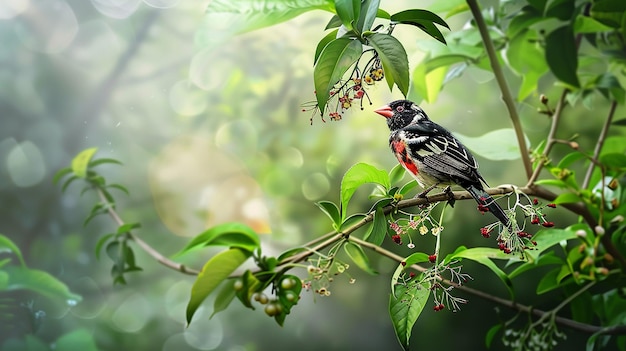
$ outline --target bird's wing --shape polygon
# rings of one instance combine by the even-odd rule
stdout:
[[[484,180],[478,172],[478,164],[473,156],[460,141],[444,128],[434,123],[415,125],[408,126],[403,129],[405,139],[409,149],[411,156],[419,160],[426,166],[437,172],[447,175],[454,181],[459,184],[466,183],[474,184]]]

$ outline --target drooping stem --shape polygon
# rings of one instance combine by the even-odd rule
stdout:
[[[489,59],[492,69],[501,92],[501,97],[507,108],[517,139],[522,161],[528,178],[532,176],[532,165],[527,151],[528,149],[519,116],[516,107],[515,101],[509,88],[501,66],[493,43],[489,35],[489,32],[479,6],[476,0],[467,0],[470,9],[479,31]]]

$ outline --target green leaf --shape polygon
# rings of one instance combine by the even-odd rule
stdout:
[[[297,247],[288,250],[284,252],[277,257],[278,262],[281,262],[285,260],[290,257],[303,252],[309,251],[309,249],[304,247]]]
[[[402,187],[399,191],[399,193],[403,195],[403,196],[407,194],[409,191],[417,186],[417,181],[413,180],[414,181],[411,181],[402,186]]]
[[[590,11],[591,17],[601,22],[606,25],[614,28],[618,28],[622,27],[623,21],[625,16],[626,6],[626,2],[619,0],[603,0],[601,1],[594,1],[591,7]]]
[[[515,132],[512,128],[505,128],[492,131],[478,137],[470,137],[458,133],[454,133],[457,138],[467,147],[475,153],[485,158],[492,160],[512,160],[520,158],[521,155]],[[527,145],[531,145],[526,135],[524,137],[526,141]]]
[[[385,14],[389,16],[385,11],[379,10],[379,6],[380,0],[363,0],[361,4],[360,16],[358,17],[357,26],[357,30],[361,33],[371,30],[371,28],[376,17],[380,17],[379,12],[383,17]]]
[[[428,300],[430,293],[430,283],[422,283],[424,284],[407,287],[407,285],[397,285],[395,289],[397,298],[390,294],[389,310],[393,326],[397,337],[404,350],[409,350],[409,342],[413,326],[422,312]]]
[[[591,17],[589,17],[582,15],[578,15],[574,23],[574,33],[577,34],[595,33],[611,31],[613,30],[613,28],[602,23],[596,20]]]
[[[409,88],[409,73],[408,58],[405,50],[401,43],[394,37],[388,34],[382,33],[374,33],[367,37],[369,44],[375,49],[381,60],[386,80],[387,79],[390,90],[395,82],[403,95],[406,96]]]
[[[251,253],[237,248],[233,248],[219,253],[210,259],[203,267],[192,287],[191,296],[186,309],[186,320],[189,325],[194,314],[204,300],[214,291],[217,286],[231,274],[250,257]]]
[[[312,10],[320,10],[333,11],[333,0],[327,0],[213,0],[207,7],[205,17],[196,36],[196,41],[201,45],[217,44],[215,40],[222,41],[227,40],[229,36],[247,32],[281,23]]]
[[[226,309],[234,299],[236,296],[236,292],[234,288],[235,279],[231,279],[226,281],[220,290],[215,298],[213,312],[209,318],[211,318],[216,314]]]
[[[600,158],[600,162],[609,168],[622,169],[626,168],[626,155],[618,153],[609,153],[607,154],[603,154]]]
[[[336,39],[338,31],[338,29],[335,29],[327,34],[327,35],[323,37],[317,45],[314,57],[314,65],[316,64],[319,57],[321,53],[326,46],[327,44]]]
[[[334,15],[329,21],[324,29],[325,30],[336,28],[340,27],[342,24],[342,22],[338,15]]]
[[[80,328],[67,333],[58,338],[54,344],[54,351],[98,351],[98,348],[90,331]]]
[[[578,59],[577,49],[573,31],[571,26],[567,25],[556,29],[549,33],[546,37],[545,54],[548,65],[553,74],[561,81],[574,87],[579,87],[580,85],[577,75]]]
[[[581,201],[580,197],[576,194],[572,193],[563,193],[559,195],[558,195],[556,199],[552,202],[555,204],[571,203],[575,203]]]
[[[346,216],[348,204],[355,191],[364,184],[369,183],[373,183],[381,185],[387,190],[390,188],[390,183],[388,174],[383,170],[378,169],[371,165],[364,163],[357,163],[348,170],[342,179],[341,186],[341,205],[340,209],[342,216],[341,215],[342,221]]]
[[[119,226],[116,233],[119,235],[119,234],[123,234],[128,232],[134,229],[140,228],[142,224],[138,223],[126,223],[120,226]]]
[[[418,64],[413,72],[413,80],[409,97],[416,92],[425,100],[428,102],[434,102],[442,88],[449,68],[444,66],[428,71],[428,64]]]
[[[130,194],[127,188],[119,184],[111,184],[106,186],[108,187],[106,188],[114,188],[119,190],[123,192],[127,195],[129,195]]]
[[[500,269],[492,260],[493,259],[509,260],[513,257],[509,254],[504,254],[501,250],[493,248],[476,247],[461,251],[455,254],[453,258],[466,258],[481,264],[492,270],[501,280],[505,285],[509,292],[512,298],[514,295],[513,286],[511,281],[505,272]]]
[[[353,30],[353,23],[359,18],[361,5],[359,0],[335,0],[335,7],[337,14],[348,31]]]
[[[574,1],[568,0],[553,0],[548,2],[545,11],[545,17],[555,17],[563,21],[571,20],[575,9]]]
[[[531,93],[536,90],[538,81],[548,70],[543,47],[539,44],[540,40],[536,31],[526,30],[522,30],[520,34],[512,38],[509,42],[505,54],[509,65],[518,76],[521,76],[524,81],[519,93],[518,94],[518,100],[523,100]]]
[[[425,262],[429,261],[429,255],[425,253],[419,252],[415,252],[417,253],[412,254],[403,260],[404,264],[400,263],[392,275],[391,284],[391,288],[392,294],[395,298],[396,294],[395,291],[395,287],[399,285],[397,283],[400,276],[404,270],[410,267],[414,264]]]
[[[95,246],[95,250],[94,248],[96,259],[99,260],[100,258],[100,253],[103,245],[110,239],[116,235],[113,233],[108,233],[110,234],[103,235],[98,241]]]
[[[15,243],[6,236],[2,234],[0,234],[0,253],[5,252],[11,253],[15,255],[20,263],[21,266],[25,268],[26,266],[23,256],[19,248]]]
[[[539,295],[550,291],[555,289],[559,287],[559,284],[556,279],[561,269],[560,267],[554,269],[543,275],[542,279],[539,282],[536,289],[536,293]]]
[[[521,274],[532,269],[543,266],[550,265],[560,265],[564,264],[563,259],[557,256],[555,256],[554,252],[549,252],[545,254],[540,256],[539,256],[537,260],[530,261],[526,262],[521,265],[519,265],[516,269],[509,273],[509,278],[512,279]]]
[[[65,167],[57,172],[54,176],[53,179],[53,184],[55,184],[56,185],[60,179],[69,174],[72,173],[72,169],[68,167]]]
[[[191,250],[199,247],[214,246],[221,246],[236,247],[242,249],[251,253],[260,246],[260,241],[258,235],[248,226],[241,223],[232,222],[228,223],[220,224],[209,229],[193,238],[180,252],[174,255],[174,257],[184,254]]]
[[[369,228],[368,232],[365,234],[364,239],[365,240],[379,246],[382,244],[387,234],[387,225],[386,218],[381,207],[379,207],[375,210],[372,223]]]
[[[89,163],[89,168],[92,168],[99,165],[104,164],[112,164],[123,165],[121,164],[123,163],[118,160],[110,158],[99,158],[101,159],[94,160],[90,162]]]
[[[353,242],[348,241],[344,245],[344,250],[356,265],[366,272],[374,275],[379,274],[371,266],[368,258],[361,246]]]
[[[576,238],[576,231],[568,228],[566,229],[551,228],[549,229],[543,229],[539,231],[533,236],[533,240],[537,242],[535,250],[530,250],[526,253],[535,260],[542,252],[556,244],[562,241]]]
[[[316,91],[316,99],[322,115],[324,110],[332,89],[341,79],[346,72],[360,57],[362,53],[362,45],[360,41],[346,38],[338,38],[329,42],[322,51],[314,67],[314,83]]]
[[[87,174],[87,169],[93,155],[97,152],[97,148],[92,148],[86,149],[82,151],[72,160],[71,165],[72,170],[75,175],[80,178],[86,178]]]
[[[567,168],[573,164],[575,162],[581,159],[587,158],[586,157],[586,155],[580,152],[572,152],[563,157],[559,162],[557,166],[559,168]]]
[[[486,334],[485,339],[485,341],[487,349],[489,349],[493,340],[493,339],[498,332],[502,329],[502,324],[497,324],[490,328]]]
[[[437,40],[446,45],[446,41],[441,31],[433,24],[436,23],[450,29],[447,23],[437,15],[429,11],[420,9],[412,9],[408,10],[402,11],[391,16],[391,21],[397,23],[407,24],[415,26]]]
[[[29,269],[23,266],[9,266],[2,269],[9,275],[8,283],[5,290],[9,291],[28,290],[52,299],[60,299],[65,301],[68,305],[73,306],[82,300],[82,296],[72,293],[65,284],[53,276],[46,272],[41,270]]]
[[[361,213],[357,213],[349,216],[344,220],[342,222],[339,228],[340,231],[342,231],[347,228],[348,228],[364,219],[366,215]]]
[[[332,202],[328,201],[320,201],[315,204],[332,220],[334,229],[339,229],[342,222],[341,214],[337,205]]]
[[[568,186],[566,183],[561,180],[555,179],[543,179],[535,181],[535,184],[540,185],[555,186],[561,188],[567,188]]]

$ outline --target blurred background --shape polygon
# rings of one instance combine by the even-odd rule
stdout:
[[[373,102],[347,112],[339,122],[323,121],[302,111],[302,104],[314,100],[312,75],[315,47],[331,14],[319,11],[307,13],[289,22],[231,38],[215,38],[203,15],[208,1],[152,0],[4,0],[0,4],[0,230],[21,248],[30,267],[48,271],[84,298],[74,307],[34,299],[34,308],[47,312],[36,337],[49,344],[67,332],[84,329],[100,350],[337,350],[399,349],[388,315],[389,279],[396,265],[389,260],[370,256],[381,275],[369,276],[354,267],[349,269],[357,284],[349,284],[346,276],[333,282],[329,298],[306,292],[282,328],[260,310],[250,311],[235,301],[229,309],[209,319],[213,298],[208,300],[187,329],[184,314],[193,278],[167,269],[137,249],[137,261],[144,271],[128,275],[128,286],[112,285],[108,258],[95,259],[94,246],[100,236],[116,229],[112,219],[102,216],[84,227],[83,222],[97,198],[74,183],[64,195],[52,182],[53,175],[84,148],[98,147],[97,157],[117,158],[124,166],[104,165],[99,168],[109,181],[127,186],[131,194],[116,193],[119,211],[124,220],[143,224],[135,233],[167,256],[179,251],[192,236],[217,223],[242,220],[261,233],[265,253],[274,255],[328,232],[331,224],[313,202],[321,200],[338,201],[341,176],[351,165],[364,161],[388,170],[397,162],[388,149],[386,122],[371,110],[402,95],[380,83],[368,90]],[[491,73],[471,68],[447,85],[435,103],[422,105],[432,119],[454,131],[475,137],[510,124]],[[458,293],[471,301],[459,313],[426,311],[415,325],[412,342],[415,348],[484,349],[484,335],[500,313],[492,304]],[[446,223],[442,251],[452,250],[459,245],[487,245],[478,229],[492,219],[476,215],[475,204],[467,202],[456,205]],[[547,133],[549,120],[536,112],[539,93],[545,93],[555,101],[559,91],[549,91],[552,82],[545,82],[546,91],[539,92],[519,109],[533,146]],[[483,175],[492,186],[504,183],[524,184],[523,168],[517,160],[496,162],[479,158]],[[476,278],[469,286],[506,297],[504,286],[485,268],[468,263],[464,271]],[[405,45],[413,66],[423,57],[420,42],[433,41],[410,27],[394,31]],[[581,147],[592,145],[600,124],[579,118],[576,129],[588,128],[590,134],[580,136]],[[182,257],[185,263],[198,268],[214,253],[208,249]],[[365,211],[370,207],[367,190],[359,190],[349,212]],[[382,1],[382,7],[390,12],[417,6],[412,1]],[[453,31],[460,30],[469,17],[463,13],[447,20]],[[432,251],[433,238],[419,237],[416,250]],[[413,252],[388,240],[383,245],[405,256]],[[542,301],[519,300],[538,307],[559,296],[547,294]],[[571,335],[568,341],[577,345],[584,337]],[[606,116],[602,103],[596,110],[599,116]],[[514,281],[523,293],[524,281]],[[510,77],[513,87],[520,81]],[[426,1],[417,5],[429,9]]]

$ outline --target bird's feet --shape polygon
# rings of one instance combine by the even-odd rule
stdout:
[[[451,206],[449,207],[454,207],[455,201],[454,195],[452,191],[450,186],[447,186],[443,191],[447,196],[448,197],[448,201],[446,202]]]
[[[428,193],[434,189],[438,184],[439,183],[437,183],[430,186],[423,191],[419,193],[414,197],[416,198],[426,198]]]

